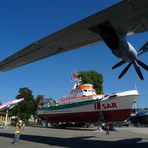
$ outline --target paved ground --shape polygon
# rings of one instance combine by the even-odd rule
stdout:
[[[10,148],[83,148],[118,148],[128,148],[126,147],[133,148],[148,148],[148,128],[134,128],[130,127],[126,128],[116,128],[116,131],[112,131],[111,130],[110,135],[106,135],[106,132],[100,132],[93,129],[64,129],[44,128],[40,128],[26,127],[21,137],[20,143],[16,144],[12,144],[13,139],[13,135],[14,129],[0,129],[0,148],[5,148],[3,147]]]

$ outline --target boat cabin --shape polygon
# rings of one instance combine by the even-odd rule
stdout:
[[[62,105],[76,103],[86,101],[94,100],[98,99],[102,99],[103,95],[97,95],[94,89],[93,90],[93,85],[91,84],[85,84],[81,85],[78,85],[74,86],[74,87],[71,91],[69,96],[64,98],[61,98],[58,102],[59,105]]]
[[[82,97],[86,96],[95,95],[96,93],[94,89],[93,90],[93,85],[91,84],[85,84],[81,85],[75,87],[77,88],[73,88],[70,93],[69,97],[77,97],[84,96]]]

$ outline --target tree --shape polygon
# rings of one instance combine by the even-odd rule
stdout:
[[[97,94],[103,93],[103,85],[102,87],[103,81],[103,75],[102,74],[97,72],[93,70],[89,71],[80,71],[79,73],[82,80],[82,82],[80,83],[84,84],[89,83],[93,85],[94,89],[95,89]]]
[[[16,99],[22,98],[23,96],[24,100],[24,101],[17,105],[12,109],[12,114],[16,116],[16,115],[20,117],[23,121],[28,122],[29,119],[31,115],[35,115],[36,111],[36,103],[33,95],[32,94],[32,90],[28,89],[30,88],[24,87],[26,88],[21,88],[19,89],[19,93],[16,97]]]
[[[55,106],[56,104],[56,100],[51,97],[47,98],[44,97],[44,95],[38,95],[36,98],[36,108],[38,108],[38,105],[42,105],[41,106],[45,104],[46,105],[49,107],[51,106]]]
[[[38,106],[38,104],[43,104],[44,102],[44,98],[45,100],[44,95],[38,95],[36,98],[36,109]]]

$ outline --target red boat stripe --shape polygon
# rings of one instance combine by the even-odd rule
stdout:
[[[49,122],[98,122],[99,117],[98,116],[98,111],[93,111],[95,112],[86,112],[70,113],[53,114],[44,114],[44,113],[37,116],[43,120],[48,119]],[[126,119],[130,116],[132,110],[130,109],[124,109],[120,110],[113,110],[103,111],[103,114],[106,121],[122,121]]]
[[[97,103],[97,108],[99,111],[100,107],[100,103]]]
[[[94,106],[95,110],[100,110],[101,106],[100,107],[100,103],[95,103]]]

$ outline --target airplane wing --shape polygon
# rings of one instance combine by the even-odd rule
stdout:
[[[13,108],[14,106],[23,101],[24,101],[24,98],[20,98],[20,99],[13,100],[8,102],[1,105],[0,106],[0,110],[9,109]]]
[[[12,105],[8,105],[1,107],[0,106],[0,111],[3,110],[8,109],[12,109],[15,105],[13,103]]]
[[[144,32],[148,30],[148,0],[124,0],[119,3],[104,10],[88,17],[63,29],[52,34],[42,39],[35,42],[19,51],[13,55],[7,58],[0,62],[0,71],[6,71],[35,61],[54,55],[74,49],[75,49],[88,45],[101,42],[102,40],[99,31],[95,32],[94,30],[98,26],[107,22],[109,22],[118,33],[122,36],[138,33]]]
[[[11,107],[11,105],[6,105],[4,104],[0,106],[0,111],[3,110],[7,109]]]

